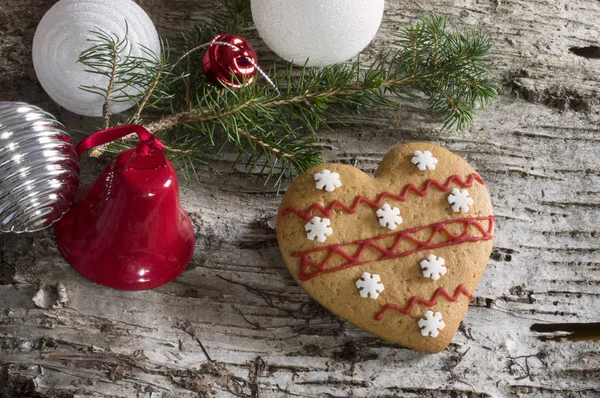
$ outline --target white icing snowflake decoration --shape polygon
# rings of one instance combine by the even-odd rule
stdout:
[[[320,172],[315,174],[314,178],[316,182],[316,188],[320,190],[324,190],[327,192],[333,192],[337,188],[342,186],[340,179],[340,175],[334,171],[333,173],[329,170],[325,169]]]
[[[359,290],[360,296],[364,298],[370,297],[372,299],[377,299],[380,293],[384,290],[384,286],[380,280],[380,276],[376,274],[371,275],[371,274],[367,272],[363,272],[361,278],[356,281],[356,285]]]
[[[416,165],[418,169],[422,171],[427,170],[434,170],[438,162],[438,159],[434,157],[430,151],[415,151],[414,156],[411,160],[412,163]]]
[[[399,224],[400,224],[404,221],[400,215],[400,210],[396,207],[391,208],[389,204],[384,204],[380,209],[375,212],[379,220],[380,225],[388,228],[391,230],[395,230]]]
[[[448,269],[444,266],[445,260],[430,253],[427,259],[421,261],[420,265],[424,277],[429,278],[435,281],[439,279],[441,275],[445,275]]]
[[[317,217],[316,216],[311,219],[311,221],[305,224],[305,229],[307,233],[307,238],[310,240],[315,240],[315,237],[318,242],[325,242],[327,236],[330,236],[333,232],[330,221],[329,219]]]
[[[430,336],[434,338],[438,336],[440,330],[442,330],[445,328],[445,324],[442,318],[442,314],[439,312],[434,313],[429,310],[424,313],[424,318],[422,318],[418,321],[418,325],[421,329],[422,336]]]
[[[470,198],[468,191],[464,189],[453,188],[450,195],[448,197],[448,201],[452,206],[452,211],[457,212],[462,211],[463,213],[467,213],[470,207],[474,202],[472,198]]]

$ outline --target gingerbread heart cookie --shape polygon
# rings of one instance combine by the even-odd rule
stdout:
[[[463,159],[443,148],[425,143],[412,143],[398,147],[386,155],[373,178],[352,166],[336,164],[321,165],[304,173],[295,180],[283,198],[278,217],[278,238],[281,251],[290,272],[301,286],[318,302],[332,312],[359,327],[386,340],[426,352],[440,352],[450,343],[467,311],[468,304],[483,274],[492,250],[495,218],[489,194],[482,179]]]

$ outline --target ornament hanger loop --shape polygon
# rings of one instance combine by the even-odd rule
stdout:
[[[164,145],[161,141],[142,126],[134,124],[130,124],[128,125],[123,125],[99,131],[86,138],[77,145],[77,153],[79,157],[86,151],[94,147],[110,143],[133,133],[136,133],[140,139],[137,148],[137,154],[144,156],[149,154],[154,150],[164,150]]]

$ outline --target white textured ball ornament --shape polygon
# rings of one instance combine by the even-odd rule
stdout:
[[[270,48],[282,58],[298,65],[322,66],[343,62],[354,57],[368,45],[376,35],[382,20],[384,8],[384,0],[251,0],[253,19],[260,36]]]
[[[148,58],[141,47],[144,46],[156,54],[160,54],[160,40],[155,27],[145,11],[131,0],[60,0],[43,17],[36,31],[33,46],[33,62],[38,79],[49,96],[66,109],[78,114],[88,116],[102,116],[103,98],[99,95],[80,90],[79,85],[108,87],[108,79],[103,76],[86,72],[83,64],[77,62],[80,54],[93,45],[87,40],[93,37],[90,30],[101,30],[107,33],[116,35],[119,39],[124,39],[126,35],[131,45],[131,56]],[[112,114],[123,112],[134,105],[134,100],[125,102],[111,102],[109,107]],[[135,90],[129,94],[138,95]]]

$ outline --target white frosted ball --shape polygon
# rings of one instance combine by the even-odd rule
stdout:
[[[251,0],[253,20],[261,37],[270,48],[282,58],[298,65],[304,65],[308,59],[307,66],[324,66],[349,60],[362,51],[374,39],[382,20],[385,0]]]
[[[87,40],[94,37],[89,31],[94,30],[101,30],[107,33],[116,35],[119,39],[125,38],[126,33],[130,43],[132,56],[149,58],[142,50],[142,45],[159,56],[161,48],[160,40],[155,27],[145,11],[131,0],[60,0],[44,16],[39,24],[35,34],[33,46],[33,63],[38,78],[44,89],[52,99],[65,108],[77,114],[88,116],[102,116],[103,96],[82,91],[78,86],[99,86],[104,88],[108,86],[108,77],[86,72],[83,64],[77,62],[80,54],[93,45]],[[109,107],[112,114],[123,112],[134,105],[135,101],[119,102],[110,102]],[[127,94],[139,95],[136,89]]]

